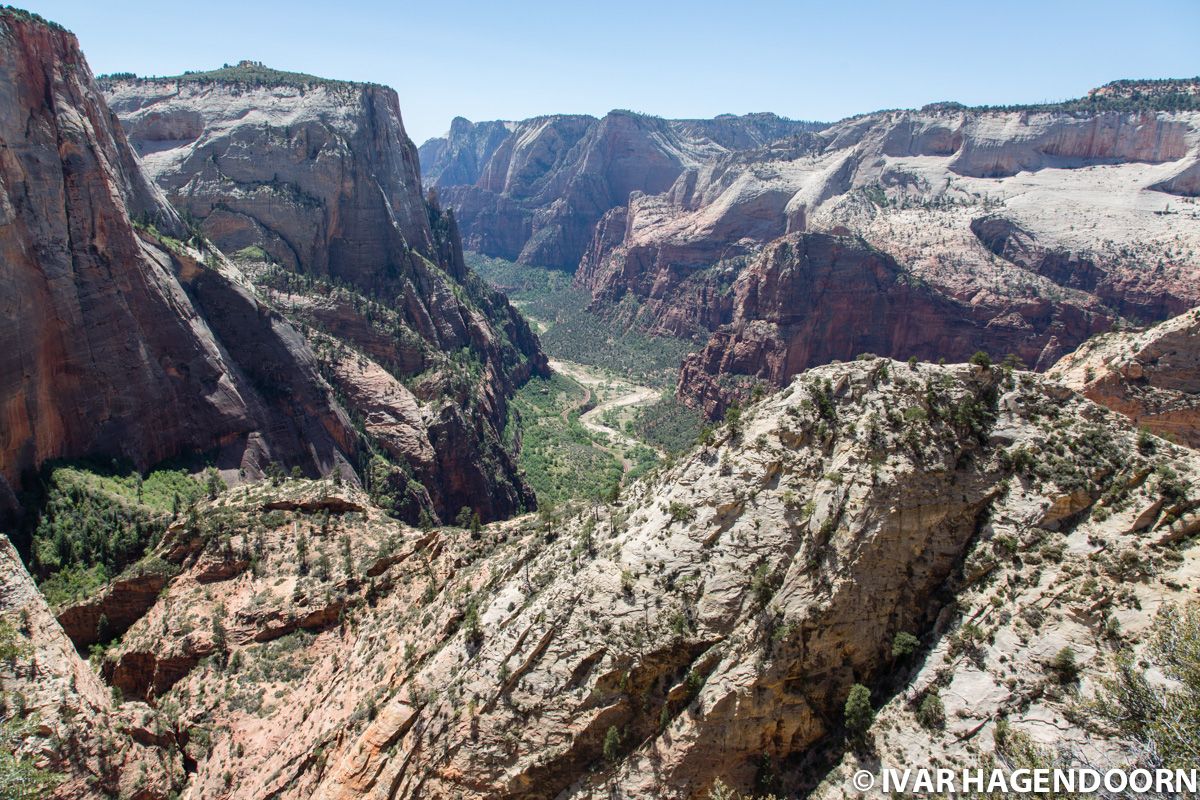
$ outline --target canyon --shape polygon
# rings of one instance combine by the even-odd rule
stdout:
[[[850,776],[887,767],[1193,767],[1200,578],[1198,80],[1113,82],[1076,101],[1014,108],[970,108],[949,102],[816,124],[762,114],[672,121],[625,111],[475,123],[456,117],[447,136],[414,146],[392,88],[273,69],[253,60],[169,77],[93,76],[74,36],[57,24],[11,7],[0,8],[0,536],[0,790],[68,800],[453,798],[743,800],[863,798]],[[584,451],[613,476],[607,484],[563,462]],[[675,434],[655,442],[639,426],[652,409]],[[534,453],[523,439],[535,413],[548,420]]]
[[[633,193],[657,194],[667,190],[683,172],[725,154],[804,134],[817,125],[764,114],[719,117],[712,120],[665,120],[625,111],[614,111],[599,119],[582,115],[554,115],[516,122],[496,121],[475,124],[456,117],[446,137],[428,141],[419,148],[422,169],[431,186],[458,215],[468,249],[524,263],[573,270],[586,250],[596,224],[608,210],[625,205]]]
[[[668,188],[639,187],[599,216],[577,266],[548,258],[539,263],[574,270],[577,283],[592,293],[594,308],[640,330],[697,340],[704,349],[684,367],[679,396],[715,415],[745,392],[713,388],[765,382],[776,387],[805,368],[870,352],[902,358],[939,356],[960,361],[985,348],[997,359],[1010,353],[1042,371],[1090,337],[1122,321],[1142,326],[1196,306],[1198,214],[1192,177],[1200,154],[1200,125],[1193,82],[1162,87],[1120,81],[1078,101],[1010,109],[973,109],[946,102],[915,110],[871,113],[827,125],[806,123],[773,141],[742,140],[741,145],[682,168]],[[852,324],[824,330],[818,343],[811,329],[795,329],[778,319],[778,308],[796,301],[793,282],[779,280],[782,244],[805,251],[830,247],[826,237],[840,237],[838,252],[889,256],[891,283],[870,290],[895,308],[886,325],[864,335]],[[819,294],[843,276],[826,258],[810,258],[783,271],[804,273],[816,293],[809,300],[828,306],[830,319],[855,320],[852,291],[841,298]],[[476,241],[507,236],[506,221],[489,218],[471,221],[468,237]],[[909,313],[901,299],[915,289],[942,310],[930,315],[923,300]],[[431,163],[441,167],[451,147],[437,139],[424,150]],[[442,186],[441,194],[467,209],[457,193],[475,190]],[[472,177],[471,171],[447,169],[442,183]],[[542,162],[541,176],[551,186],[559,173]],[[1120,104],[1135,94],[1144,99],[1141,107]],[[536,253],[522,251],[519,258],[538,264]]]
[[[851,685],[866,685],[880,699],[874,751],[887,758],[930,758],[965,767],[1019,736],[1042,748],[1076,747],[1120,760],[1130,744],[1081,725],[1053,664],[1064,647],[1075,653],[1081,693],[1100,692],[1116,651],[1152,640],[1153,610],[1188,601],[1199,561],[1190,538],[1200,526],[1189,491],[1200,467],[1194,452],[1158,439],[1148,455],[1130,422],[1042,377],[993,367],[916,365],[878,358],[814,369],[757,403],[698,450],[607,504],[489,525],[477,537],[456,529],[415,530],[389,517],[355,487],[302,479],[235,488],[174,521],[154,554],[172,576],[152,606],[103,657],[100,672],[119,691],[120,703],[96,688],[100,678],[76,658],[11,554],[8,581],[23,586],[34,659],[88,675],[56,703],[57,682],[35,682],[23,668],[7,675],[44,718],[46,736],[77,742],[75,755],[42,754],[68,775],[60,796],[85,798],[87,781],[156,798],[178,790],[183,797],[594,797],[610,795],[702,798],[717,784],[839,797],[842,773],[863,757],[838,720]],[[931,695],[944,707],[944,722],[917,723],[915,710]],[[119,720],[102,740],[79,726]],[[895,647],[903,632],[921,657]]]

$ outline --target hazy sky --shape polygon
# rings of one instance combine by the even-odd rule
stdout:
[[[131,71],[143,75],[208,69],[245,59],[333,78],[376,81],[397,89],[409,134],[419,143],[446,130],[456,114],[475,120],[524,117],[560,112],[601,114],[615,107],[670,117],[708,117],[723,113],[772,111],[791,118],[830,120],[881,108],[917,106],[944,99],[972,104],[1030,102],[1075,97],[1100,84],[1122,77],[1179,77],[1200,75],[1200,0],[1084,1],[1033,0],[886,2],[659,2],[655,0],[438,2],[206,0],[202,3],[122,0],[12,0],[76,32],[94,72]]]

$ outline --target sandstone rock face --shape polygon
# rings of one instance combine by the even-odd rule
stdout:
[[[1078,350],[1063,357],[1051,370],[1051,374],[1093,401],[1126,415],[1136,424],[1193,448],[1200,447],[1200,312],[1193,310],[1140,332],[1116,332],[1100,335],[1084,343]]]
[[[715,332],[703,350],[684,359],[677,390],[716,418],[730,399],[745,395],[746,383],[758,381],[777,386],[810,367],[869,353],[904,359],[966,361],[975,352],[988,349],[1017,355],[1027,363],[1040,363],[1047,338],[1076,341],[1107,327],[1111,318],[1099,313],[1077,313],[1069,306],[1023,304],[1010,315],[991,318],[981,315],[978,308],[946,296],[915,278],[887,255],[856,239],[818,234],[792,234],[773,241],[737,279],[733,287],[733,320]],[[1023,323],[1028,318],[1038,319],[1038,329]]]
[[[534,334],[506,300],[467,272],[454,216],[422,198],[416,151],[404,130],[395,91],[381,86],[344,83],[276,71],[245,61],[236,67],[172,79],[106,79],[104,90],[149,173],[177,207],[198,220],[206,236],[245,266],[277,298],[311,343],[324,342],[320,364],[373,436],[385,430],[371,417],[388,418],[413,435],[387,435],[383,447],[398,470],[389,479],[407,499],[400,504],[413,523],[422,512],[434,519],[451,520],[464,505],[488,520],[508,516],[535,503],[502,439],[510,394],[531,375],[548,369]],[[354,350],[363,351],[384,374],[362,382],[335,360],[351,357]],[[459,387],[451,354],[461,353],[481,365],[477,384]],[[393,386],[401,379],[416,381],[417,403],[399,402]],[[389,316],[388,326],[377,324],[381,313]],[[437,441],[436,459],[428,450]]]
[[[423,203],[415,148],[404,131],[396,93],[387,87],[326,81],[297,86],[282,79],[272,84],[256,85],[218,78],[203,80],[191,75],[180,79],[106,80],[103,86],[109,105],[119,117],[146,170],[179,209],[196,217],[208,237],[226,254],[256,245],[286,267],[367,287],[380,287],[397,273],[416,269],[408,250],[431,254],[433,242]]]
[[[664,473],[640,481],[614,506],[576,508],[561,518],[531,517],[488,525],[477,538],[459,529],[414,530],[387,518],[353,487],[303,480],[233,489],[171,529],[156,555],[180,568],[157,602],[108,655],[103,674],[129,697],[178,710],[173,729],[185,752],[181,797],[406,798],[706,797],[715,780],[749,791],[766,768],[785,797],[820,781],[830,762],[806,758],[820,747],[835,757],[818,796],[835,796],[855,756],[839,745],[841,708],[852,683],[873,687],[883,706],[874,735],[888,757],[910,742],[915,757],[972,765],[987,753],[1000,717],[1038,739],[1108,745],[1065,715],[1073,700],[1047,682],[1047,665],[1064,642],[1074,646],[1087,693],[1119,645],[1139,646],[1160,603],[1184,597],[1200,563],[1188,537],[1200,529],[1188,486],[1200,478],[1200,462],[1190,450],[1159,442],[1153,462],[1139,452],[1135,428],[1115,414],[1031,373],[875,359],[818,367],[745,411],[741,419]],[[949,712],[945,734],[915,724],[912,705],[929,691],[941,691]],[[904,662],[891,648],[901,630],[919,638],[918,657]]]
[[[21,739],[18,752],[40,769],[56,773],[61,779],[51,796],[60,800],[84,800],[115,795],[155,799],[168,797],[173,783],[181,785],[184,772],[173,730],[161,715],[142,703],[114,704],[110,690],[85,660],[81,659],[46,604],[7,537],[0,538],[0,623],[14,632],[18,655],[0,666],[4,683],[7,719],[28,724],[28,734]],[[13,712],[18,703],[23,712]]]
[[[473,123],[457,117],[447,137],[428,141],[419,150],[423,168],[444,201],[458,213],[466,248],[524,263],[575,270],[597,223],[607,210],[627,204],[634,193],[656,194],[666,190],[684,169],[731,151],[750,148],[819,128],[819,124],[788,121],[770,114],[719,117],[712,120],[666,120],[616,110],[602,118],[562,115],[512,122]]]
[[[0,483],[15,489],[46,459],[90,455],[130,458],[141,468],[178,454],[216,451],[221,468],[257,474],[270,460],[301,467],[312,475],[342,468],[356,445],[349,421],[318,374],[311,352],[293,327],[255,297],[237,271],[218,254],[180,243],[189,236],[176,213],[145,177],[70,34],[12,12],[1,15],[0,137],[7,145],[0,156],[0,308]],[[131,217],[156,226],[135,230]]]
[[[998,358],[1010,350],[1038,369],[1045,369],[1111,319],[1123,316],[1140,324],[1178,314],[1200,302],[1200,207],[1187,195],[1200,153],[1200,112],[1189,110],[1042,109],[994,111],[935,105],[918,111],[884,112],[848,119],[805,136],[723,156],[683,170],[669,191],[632,197],[627,207],[611,210],[598,226],[577,273],[577,281],[592,292],[597,311],[637,304],[634,323],[653,332],[702,337],[737,318],[748,324],[756,312],[721,297],[721,290],[776,239],[794,233],[852,234],[888,256],[918,282],[997,336],[982,347]],[[750,376],[772,373],[765,362],[710,351],[704,362],[713,368],[740,360]],[[879,351],[894,354],[921,332],[891,329],[872,332],[884,340]],[[714,350],[729,345],[730,333],[723,330],[712,343]],[[961,359],[965,343],[936,355]],[[745,293],[745,299],[769,308],[758,294]],[[786,370],[773,379],[777,384],[796,373]]]

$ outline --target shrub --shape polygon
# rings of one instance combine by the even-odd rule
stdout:
[[[873,723],[875,714],[870,701],[870,690],[862,684],[855,684],[851,689],[844,707],[844,721],[846,729],[850,736],[856,739],[861,739]]]
[[[694,508],[684,503],[677,501],[673,501],[669,504],[668,511],[672,521],[688,522],[694,520],[696,516],[696,512]]]
[[[916,712],[916,719],[921,726],[931,730],[943,729],[945,722],[945,711],[944,704],[937,692],[930,692],[924,696]]]
[[[752,576],[751,589],[757,604],[761,607],[766,606],[774,595],[778,587],[777,583],[771,573],[770,567],[766,562],[757,567]]]
[[[892,646],[892,658],[906,658],[914,654],[918,649],[920,645],[919,639],[911,633],[901,631],[895,635]]]
[[[1195,724],[1200,707],[1200,603],[1194,602],[1184,609],[1169,605],[1159,615],[1145,658],[1172,682],[1166,684],[1150,681],[1132,653],[1125,651],[1118,655],[1115,675],[1101,682],[1101,689],[1089,707],[1092,711],[1115,727],[1122,734],[1140,743],[1154,765],[1177,770],[1195,767],[1195,754],[1200,751],[1200,727]]]
[[[1080,669],[1077,662],[1074,650],[1068,646],[1064,646],[1055,656],[1048,667],[1058,682],[1063,685],[1071,684],[1078,680]]]
[[[992,365],[992,361],[989,355],[981,350],[975,353],[970,359],[969,363],[982,368],[990,368]]]

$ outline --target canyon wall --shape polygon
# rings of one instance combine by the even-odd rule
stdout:
[[[651,332],[711,341],[680,388],[691,399],[707,393],[698,368],[734,370],[712,376],[720,383],[767,377],[774,385],[824,358],[850,358],[855,353],[831,351],[778,371],[753,357],[745,333],[757,310],[783,303],[760,292],[738,291],[734,281],[788,235],[815,233],[854,238],[888,257],[923,289],[942,297],[951,317],[936,324],[952,326],[963,317],[973,320],[980,335],[947,341],[945,351],[914,353],[923,358],[965,359],[975,345],[998,358],[1010,352],[1041,370],[1118,318],[1138,326],[1181,313],[1200,302],[1200,208],[1186,190],[1200,154],[1200,112],[1172,95],[1132,108],[1074,105],[1020,109],[970,109],[952,104],[858,116],[802,136],[723,156],[683,170],[667,192],[635,196],[601,220],[576,274],[577,283],[592,292],[594,311],[607,314],[620,305],[631,324]],[[923,332],[896,323],[881,330],[854,330],[882,353],[898,355]],[[796,342],[788,348],[821,351],[821,341]],[[809,261],[807,269],[832,272],[836,265]],[[768,311],[753,339],[773,324]],[[762,282],[749,275],[742,288]]]
[[[4,47],[0,55],[0,137],[7,145],[0,154],[0,294],[7,299],[0,309],[0,474],[4,484],[0,502],[15,505],[14,494],[47,459],[92,456],[130,459],[141,468],[186,453],[212,453],[221,468],[258,474],[273,460],[315,475],[342,468],[357,444],[348,419],[319,375],[314,358],[295,329],[255,297],[234,267],[191,235],[177,213],[142,173],[116,119],[109,111],[72,34],[15,12],[2,16]]]
[[[241,264],[305,334],[317,352],[322,370],[393,467],[375,488],[395,498],[398,512],[410,518],[452,519],[464,506],[490,520],[536,504],[503,440],[510,396],[529,376],[547,369],[535,335],[502,295],[491,290],[466,269],[455,215],[423,197],[416,150],[404,129],[395,92],[384,86],[341,82],[273,70],[251,61],[218,70],[160,79],[114,78],[101,81],[108,100],[157,185],[221,250]]]
[[[819,124],[786,120],[771,114],[729,115],[710,120],[669,120],[616,110],[599,119],[590,116],[556,115],[515,122],[472,123],[458,117],[446,137],[428,141],[421,148],[422,165],[441,198],[458,214],[467,248],[509,260],[573,271],[588,245],[597,222],[610,209],[627,204],[634,193],[658,193],[666,190],[684,169],[735,150],[746,149],[819,128]]]

